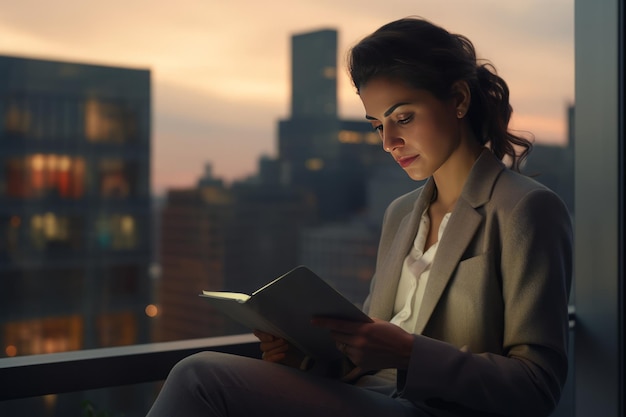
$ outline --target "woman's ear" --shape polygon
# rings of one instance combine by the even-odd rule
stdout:
[[[471,94],[470,89],[468,83],[464,80],[460,80],[453,83],[451,90],[451,95],[454,101],[455,109],[457,118],[461,119],[466,115],[470,105],[471,99]]]

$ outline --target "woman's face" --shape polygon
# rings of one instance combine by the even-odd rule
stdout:
[[[457,108],[454,99],[442,101],[426,90],[410,88],[403,82],[381,78],[374,78],[361,88],[359,93],[366,112],[366,117],[380,134],[384,147],[413,180],[424,180],[442,168],[458,148],[462,140],[461,120],[457,116]]]

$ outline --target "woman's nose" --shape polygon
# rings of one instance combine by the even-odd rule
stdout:
[[[381,132],[383,148],[386,152],[391,152],[398,147],[404,146],[405,141],[398,133],[396,130],[391,127],[387,127]]]

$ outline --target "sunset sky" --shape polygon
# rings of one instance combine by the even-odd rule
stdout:
[[[0,0],[0,54],[146,69],[152,72],[153,107],[152,140],[152,180],[154,192],[193,185],[203,171],[205,163],[212,162],[215,175],[230,181],[256,172],[258,157],[263,154],[275,156],[277,121],[290,115],[290,37],[294,34],[330,27],[339,31],[339,108],[341,117],[363,118],[363,109],[346,76],[343,60],[346,50],[361,38],[388,21],[412,15],[422,16],[454,32],[466,35],[474,42],[479,56],[490,60],[510,86],[514,111],[514,127],[532,131],[540,143],[564,143],[566,134],[566,106],[574,102],[574,0],[535,0],[513,1],[489,0],[268,0],[240,0],[233,2],[210,0],[110,0],[106,1],[70,0]]]

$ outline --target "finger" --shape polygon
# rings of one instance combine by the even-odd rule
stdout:
[[[270,361],[279,361],[283,359],[287,356],[288,352],[289,346],[285,345],[277,348],[271,349],[263,350],[263,358]]]
[[[288,343],[282,339],[276,339],[276,340],[269,342],[262,342],[260,343],[260,347],[262,351],[267,351],[281,347],[283,347],[285,351],[288,347]]]
[[[290,346],[286,344],[276,345],[266,344],[262,344],[261,349],[262,351],[267,353],[278,352],[284,352],[288,351],[289,347]]]
[[[254,331],[253,329],[253,333],[260,341],[265,342],[270,342],[276,339],[274,336],[268,333],[255,329]]]
[[[351,360],[352,360],[352,358],[353,348],[349,345],[345,343],[337,343],[337,349],[346,357]]]
[[[285,359],[286,355],[285,353],[280,353],[270,354],[266,352],[262,355],[262,359],[265,361],[272,362],[279,362]]]

